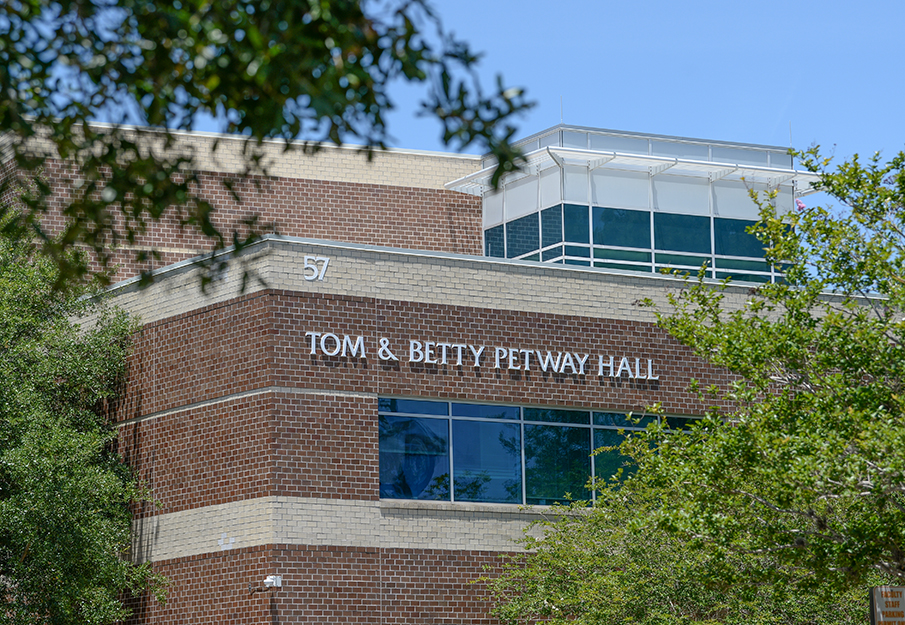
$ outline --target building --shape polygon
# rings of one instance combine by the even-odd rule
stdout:
[[[729,301],[742,302],[751,283],[780,279],[745,228],[757,216],[747,190],[776,191],[774,202],[785,211],[810,187],[811,175],[796,171],[783,148],[558,126],[522,141],[529,163],[494,192],[488,186],[492,163],[474,156],[391,151],[368,163],[353,149],[328,149],[313,157],[271,149],[270,177],[241,183],[242,204],[236,204],[218,183],[240,170],[239,142],[190,133],[181,139],[209,156],[202,174],[226,224],[253,211],[278,224],[280,236],[265,237],[202,294],[190,259],[203,244],[163,223],[141,243],[165,249],[155,284],[141,291],[134,277],[112,287],[115,302],[141,318],[126,392],[117,408],[120,450],[152,491],[156,503],[136,511],[134,555],[170,578],[169,600],[164,607],[147,598],[135,603],[135,623],[491,623],[477,577],[499,565],[498,555],[519,548],[512,541],[548,503],[593,496],[583,488],[588,475],[610,476],[622,463],[614,453],[591,457],[591,449],[620,441],[620,429],[639,427],[624,416],[661,401],[674,428],[702,412],[687,386],[692,379],[725,384],[727,374],[709,367],[653,325],[652,313],[636,304],[644,297],[660,303],[683,282],[659,271],[666,266],[695,272],[706,261],[711,279],[733,275],[741,284],[728,290]],[[268,576],[279,576],[281,587],[255,592]],[[241,291],[244,265],[257,276]]]

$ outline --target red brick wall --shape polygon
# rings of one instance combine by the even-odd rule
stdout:
[[[490,625],[500,622],[489,617],[486,586],[473,581],[485,574],[492,574],[499,568],[499,555],[491,552],[276,545],[227,551],[155,563],[155,569],[171,580],[167,604],[161,606],[146,595],[130,603],[135,613],[128,623],[200,624],[234,625],[255,623],[304,624],[435,624]],[[278,590],[249,595],[248,584],[260,585],[265,575],[282,574],[284,586]]]
[[[136,337],[128,389],[117,410],[121,419],[164,413],[120,427],[119,448],[161,505],[136,511],[138,516],[151,516],[263,496],[294,496],[376,501],[380,495],[376,399],[356,393],[594,408],[628,412],[660,400],[671,413],[699,413],[701,406],[686,389],[691,378],[725,384],[727,375],[708,366],[650,323],[278,291],[261,291],[147,325]],[[488,552],[319,546],[268,545],[156,562],[154,567],[170,580],[170,598],[164,607],[145,597],[135,600],[135,623],[431,623],[491,625],[483,586],[469,583],[499,563],[498,554]],[[594,363],[586,376],[493,369],[492,345],[653,358],[660,378],[658,382],[598,379]],[[482,368],[413,364],[406,361],[409,338],[489,346]],[[366,337],[365,359],[311,355],[306,330]],[[283,590],[248,596],[247,583],[259,583],[268,574],[284,575]],[[377,338],[389,338],[401,362],[389,364],[377,359]],[[247,396],[205,403],[239,393]]]
[[[224,184],[230,176],[215,172],[201,172],[202,195],[216,207],[215,222],[226,236],[234,230],[245,233],[244,221],[255,215],[259,216],[259,229],[263,232],[275,231],[283,235],[403,248],[477,255],[482,255],[481,200],[477,197],[445,190],[272,177],[255,176],[235,182],[233,189],[242,201],[238,202]],[[191,231],[180,228],[178,211],[170,209],[164,218],[139,237],[137,245],[196,250],[211,249],[212,242]],[[70,193],[70,186],[77,174],[60,161],[48,161],[46,175],[56,194],[44,223],[50,231],[57,232],[63,227],[62,208]],[[163,252],[161,259],[138,263],[131,253],[117,253],[114,260],[120,267],[115,279],[121,280],[136,274],[142,269],[160,268],[194,254]],[[122,218],[119,214],[114,222],[122,227]]]
[[[120,427],[119,452],[153,494],[155,505],[145,504],[135,514],[142,517],[267,496],[319,497],[358,500],[378,500],[379,472],[376,408],[375,400],[280,393],[266,393],[182,411],[176,414]]]
[[[160,514],[237,500],[273,495],[375,500],[378,496],[376,399],[335,395],[331,391],[447,399],[593,408],[624,412],[641,410],[660,401],[668,413],[700,414],[702,405],[687,389],[692,378],[724,385],[728,380],[725,372],[711,368],[652,324],[536,313],[529,313],[265,290],[146,326],[138,335],[130,362],[130,383],[116,414],[123,420],[178,409],[178,411],[121,427],[120,450],[149,486],[162,506],[145,510],[142,514]],[[599,378],[596,362],[589,362],[586,376],[493,369],[492,345],[652,358],[660,381]],[[482,368],[407,363],[408,338],[488,345]],[[366,359],[311,355],[306,330],[366,337]],[[377,359],[377,338],[389,338],[401,362],[387,363]],[[192,407],[196,403],[272,387],[277,391]],[[324,394],[300,394],[292,389],[323,389]]]
[[[720,383],[728,381],[726,373],[709,366],[652,324],[637,322],[328,295],[272,291],[262,291],[148,325],[137,335],[130,367],[130,383],[119,409],[119,418],[130,418],[270,385],[445,398],[478,401],[487,400],[636,410],[654,401],[663,401],[666,411],[682,414],[701,413],[699,402],[686,388],[692,378]],[[493,369],[493,345],[592,354],[587,366],[593,375],[579,376],[542,373],[535,364],[530,372]],[[487,346],[481,367],[408,363],[408,339],[435,340]],[[623,355],[653,360],[659,381],[597,378],[596,354]],[[308,331],[365,336],[367,359],[311,355]],[[400,363],[389,363],[377,359],[377,339],[389,338]]]

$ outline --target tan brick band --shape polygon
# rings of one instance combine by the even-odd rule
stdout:
[[[299,497],[262,497],[138,519],[133,524],[133,556],[138,562],[155,561],[274,544],[412,549],[520,551],[520,547],[515,541],[530,522],[550,513],[547,507],[525,508],[510,505],[409,501],[361,501]]]
[[[162,132],[142,127],[132,132],[132,137],[169,154],[194,155],[196,169],[230,174],[241,174],[247,171],[253,156],[268,175],[290,178],[297,178],[443,189],[445,184],[481,169],[481,156],[401,149],[374,150],[369,158],[367,151],[353,145],[339,147],[324,145],[315,153],[305,150],[302,142],[291,142],[288,151],[286,142],[277,140],[266,141],[258,145],[255,140],[239,136],[194,132],[172,132],[176,142],[164,148]],[[55,156],[53,144],[43,136],[30,139],[29,148],[38,153]],[[103,124],[96,124],[96,130],[102,129]]]
[[[424,252],[300,239],[269,239],[252,248],[244,259],[246,267],[258,277],[247,284],[246,294],[269,288],[304,293],[317,293],[438,304],[649,322],[654,320],[653,313],[636,305],[646,296],[665,307],[667,294],[683,287],[683,280],[667,276],[558,265],[432,252]],[[159,274],[157,283],[140,291],[135,281],[126,281],[110,289],[118,305],[136,315],[147,324],[232,299],[241,293],[243,267],[236,261],[219,284],[212,286],[208,295],[200,292],[197,269],[185,262]],[[303,267],[305,256],[330,257],[324,280],[305,281]],[[739,307],[748,297],[749,287],[730,287],[726,292],[726,306]]]

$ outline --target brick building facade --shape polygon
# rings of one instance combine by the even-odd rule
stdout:
[[[270,178],[244,187],[241,207],[220,196],[224,224],[252,210],[277,225],[278,233],[245,250],[245,262],[258,278],[241,291],[241,269],[231,267],[207,294],[199,292],[195,268],[184,260],[196,254],[203,242],[169,232],[164,224],[142,243],[166,248],[169,255],[154,284],[141,290],[132,278],[111,288],[114,302],[140,318],[126,391],[117,408],[120,449],[157,501],[136,511],[134,557],[152,564],[171,581],[166,606],[145,597],[135,603],[134,623],[491,623],[484,588],[473,580],[498,566],[498,554],[518,549],[512,540],[551,502],[591,496],[581,488],[589,473],[605,476],[620,463],[612,457],[589,458],[592,447],[617,441],[626,415],[659,401],[676,420],[700,414],[702,408],[687,388],[692,379],[724,384],[727,374],[711,368],[654,326],[651,311],[636,305],[644,297],[662,303],[682,282],[656,271],[661,240],[656,220],[668,190],[650,181],[664,171],[655,143],[707,145],[708,163],[679,154],[671,167],[708,177],[709,206],[684,212],[697,217],[706,214],[712,238],[718,236],[731,214],[712,173],[727,170],[718,157],[728,145],[594,131],[585,134],[585,148],[570,146],[579,130],[560,127],[526,140],[536,204],[520,206],[526,174],[510,177],[501,193],[491,192],[485,185],[488,163],[474,157],[405,152],[382,153],[370,162],[351,150],[326,150],[315,156],[275,154]],[[651,188],[649,249],[644,253],[609,237],[609,210],[646,210],[643,206],[598,205],[594,175],[602,154],[616,165],[607,175],[635,180],[640,166]],[[212,198],[220,194],[219,180],[238,171],[238,148],[224,141],[204,166]],[[791,179],[775,148],[734,146],[767,157],[746,171],[774,176],[782,192]],[[754,280],[772,275],[716,244],[709,252],[716,264],[736,262]],[[598,136],[648,142],[648,153],[600,150]],[[574,197],[576,160],[585,159],[587,209]],[[269,575],[282,576],[281,588],[250,594]],[[589,227],[587,239],[567,218],[580,212]],[[558,168],[559,192],[549,195],[545,176]],[[186,134],[184,141],[209,150],[212,138]],[[748,286],[728,290],[728,301],[742,302]],[[494,228],[503,228],[502,254],[493,250]],[[523,244],[533,236],[537,224],[537,256]],[[677,256],[702,251],[666,249],[675,265]],[[561,221],[558,235],[550,228],[552,209]],[[125,262],[122,276],[138,270]]]

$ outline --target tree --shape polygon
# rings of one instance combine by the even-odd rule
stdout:
[[[53,291],[59,272],[48,259],[31,260],[35,248],[24,241],[0,240],[0,473],[0,623],[54,624],[109,623],[125,617],[120,593],[161,587],[148,565],[136,566],[123,557],[130,545],[131,505],[143,495],[114,449],[116,431],[99,412],[115,394],[125,372],[125,356],[132,325],[125,315],[99,308],[80,296],[84,290],[69,286],[65,291]],[[91,329],[82,328],[72,319],[89,311],[100,316]]]
[[[799,206],[791,215],[777,215],[768,199],[760,198],[762,220],[755,228],[772,263],[785,267],[785,282],[752,288],[742,309],[732,311],[725,301],[727,285],[715,287],[700,280],[671,297],[671,306],[657,311],[658,323],[703,358],[737,375],[730,389],[699,388],[705,402],[720,397],[730,402],[730,409],[709,408],[707,418],[688,432],[664,438],[640,460],[640,470],[655,479],[658,486],[684,494],[672,509],[657,512],[663,526],[707,540],[725,553],[754,554],[798,571],[803,584],[824,579],[844,586],[859,582],[873,571],[905,580],[905,415],[903,411],[905,366],[905,152],[884,163],[878,154],[864,163],[856,157],[832,170],[815,149],[799,155],[805,167],[820,174],[819,188],[840,202],[839,208]]]
[[[555,508],[550,517],[531,528],[521,542],[530,551],[508,557],[501,575],[487,580],[493,602],[492,613],[507,624],[538,622],[567,625],[608,623],[669,624],[698,622],[735,624],[754,623],[842,624],[863,622],[868,607],[867,594],[863,589],[836,590],[824,583],[806,593],[777,576],[768,583],[761,580],[758,571],[765,563],[750,554],[721,554],[706,543],[700,544],[685,536],[663,530],[649,520],[678,501],[678,492],[664,490],[637,475],[621,485],[599,485],[597,504],[590,508],[579,505]]]
[[[310,139],[301,148],[314,151],[322,143],[362,142],[367,150],[385,147],[390,131],[383,116],[394,106],[388,90],[395,80],[424,84],[427,90],[421,112],[439,118],[445,142],[458,149],[478,142],[498,159],[497,177],[517,165],[519,155],[509,143],[514,131],[511,118],[529,106],[519,89],[505,88],[499,78],[494,91],[485,95],[473,70],[478,59],[464,43],[447,34],[427,0],[180,0],[169,2],[146,0],[17,0],[0,4],[0,126],[4,131],[3,143],[19,173],[30,177],[43,171],[49,159],[62,159],[75,170],[64,190],[55,192],[39,174],[18,203],[7,201],[3,211],[14,211],[2,234],[15,237],[25,228],[37,233],[44,253],[57,262],[63,279],[89,274],[88,264],[65,253],[74,246],[86,246],[106,268],[116,245],[135,242],[151,223],[174,210],[181,224],[210,238],[216,250],[233,244],[237,252],[257,237],[258,225],[253,219],[235,233],[222,232],[209,201],[199,193],[192,151],[176,148],[174,130],[189,129],[200,115],[219,119],[222,132],[246,136],[247,173],[264,173],[258,149],[264,139],[283,139],[286,149],[296,149],[295,138]],[[40,223],[53,201],[60,204],[65,220],[60,237]],[[156,132],[122,127],[126,122],[156,128]],[[99,116],[114,122],[110,127],[89,124]]]

